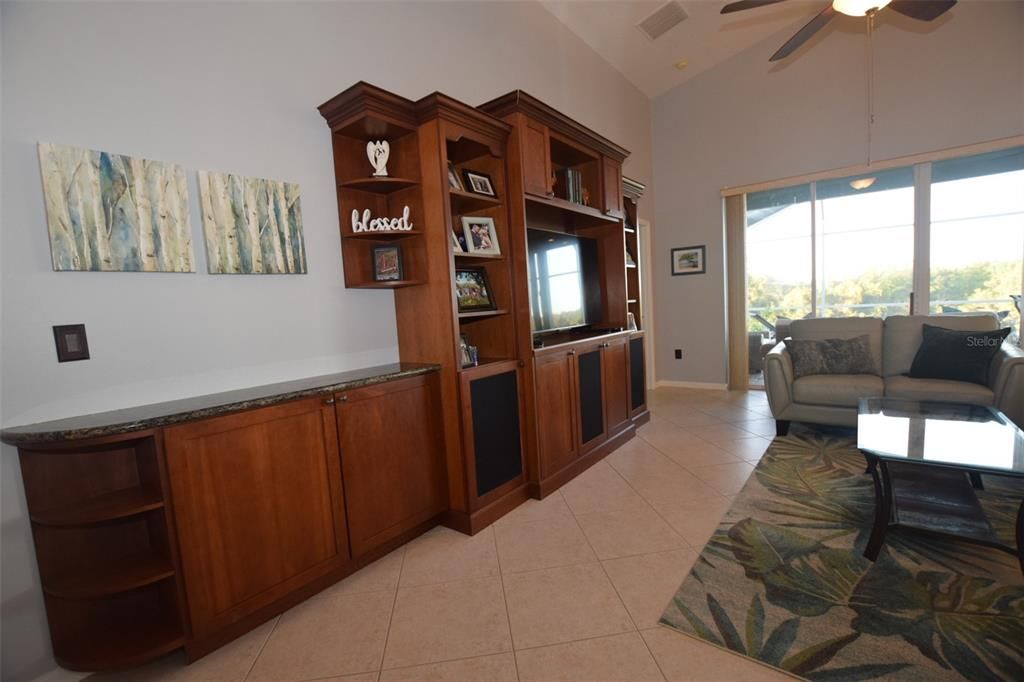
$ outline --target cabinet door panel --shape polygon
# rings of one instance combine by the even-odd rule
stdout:
[[[442,512],[447,506],[444,459],[444,447],[437,376],[431,375],[382,384],[339,394],[337,406],[338,429],[352,554],[358,557]]]
[[[626,337],[621,337],[609,342],[604,351],[604,386],[606,394],[606,418],[608,426],[607,434],[613,436],[629,423],[631,416],[629,374],[629,346]]]
[[[518,372],[513,363],[513,369],[468,380],[464,384],[470,412],[462,427],[472,432],[468,442],[471,446],[476,497],[481,498],[511,481],[521,480],[523,469],[519,412]]]
[[[605,409],[604,403],[602,350],[598,345],[589,350],[580,350],[577,355],[576,369],[578,386],[577,391],[580,420],[580,453],[583,454],[604,442],[606,434]]]
[[[640,337],[631,339],[629,344],[630,354],[630,380],[631,414],[634,415],[645,410],[646,400],[644,340]]]
[[[576,428],[576,410],[574,398],[574,378],[573,357],[563,352],[537,357],[535,362],[536,424],[542,477],[547,477],[557,472],[573,461],[578,454]]]
[[[239,619],[338,566],[349,557],[333,409],[314,398],[168,428],[164,430],[167,465],[192,626],[196,635],[208,633]]]
[[[602,157],[602,186],[604,198],[603,208],[606,212],[620,217],[624,216],[622,186],[622,167],[620,163],[606,157]]]
[[[527,120],[523,129],[523,163],[524,191],[541,196],[549,196],[551,189],[551,176],[549,131],[546,126]]]

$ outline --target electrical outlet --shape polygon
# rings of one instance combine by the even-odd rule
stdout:
[[[676,360],[681,360],[683,356],[682,351],[683,350],[678,348],[674,350],[674,355]]]

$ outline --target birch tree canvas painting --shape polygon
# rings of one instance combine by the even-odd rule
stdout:
[[[172,164],[64,145],[38,143],[53,269],[57,271],[107,271],[194,272],[187,185],[183,168]]]
[[[202,217],[206,244],[209,272],[215,274],[305,274],[307,270],[300,201],[300,190],[298,184],[229,174],[200,171],[198,175]]]

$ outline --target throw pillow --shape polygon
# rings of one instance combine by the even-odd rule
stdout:
[[[868,334],[848,339],[807,340],[787,338],[784,341],[793,361],[795,379],[808,375],[825,374],[874,374],[875,368]]]
[[[990,365],[1011,329],[1007,328],[986,332],[953,330],[927,324],[923,324],[921,344],[914,358],[908,375],[912,378],[926,378],[952,380],[987,385]]]

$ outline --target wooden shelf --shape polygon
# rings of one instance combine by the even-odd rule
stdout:
[[[371,281],[359,284],[348,285],[348,288],[379,289],[393,289],[421,285],[425,282],[417,280],[393,280],[389,281]]]
[[[471,374],[489,369],[491,366],[502,363],[516,363],[516,358],[480,358],[479,364],[460,368],[460,372]]]
[[[48,510],[31,515],[31,519],[34,523],[51,526],[75,526],[90,525],[140,514],[163,507],[164,503],[158,493],[147,491],[140,488],[128,488],[103,495],[71,507]]]
[[[487,317],[507,314],[507,309],[497,309],[495,310],[476,311],[468,312],[462,312],[458,313],[458,319],[470,319]]]
[[[453,254],[456,258],[460,258],[472,260],[492,260],[497,261],[504,260],[504,255],[495,255],[479,254],[463,252],[453,252]]]
[[[635,234],[636,230],[632,228],[628,227],[624,227],[624,232],[631,234]]]
[[[587,217],[611,224],[617,223],[621,223],[621,220],[613,216],[607,214],[594,207],[579,204],[557,197],[543,197],[526,194],[525,199],[529,202],[554,208],[566,213]]]
[[[54,653],[58,663],[67,669],[79,671],[111,670],[133,667],[149,661],[183,647],[184,639],[180,625],[168,613],[152,618],[124,619],[117,623],[106,622],[103,626],[85,630],[75,639],[74,644]]]
[[[87,571],[79,569],[67,576],[50,581],[43,589],[45,593],[51,596],[66,599],[90,599],[132,590],[155,583],[173,576],[176,572],[167,560],[150,555],[123,559],[118,564]]]
[[[467,211],[471,211],[477,209],[493,208],[502,204],[500,199],[488,196],[450,188],[449,193],[453,209],[453,214],[463,214]]]
[[[344,239],[362,239],[388,241],[412,236],[423,235],[422,230],[414,229],[415,230],[395,231],[359,232],[355,233],[343,233]]]
[[[627,304],[634,304],[638,303],[638,300],[636,299],[627,299]]]
[[[386,177],[371,177],[373,176],[341,182],[338,186],[341,188],[385,194],[417,185],[417,181],[408,178]]]
[[[638,266],[634,263],[628,263],[627,261],[626,266],[626,268],[633,269],[634,269]]]

